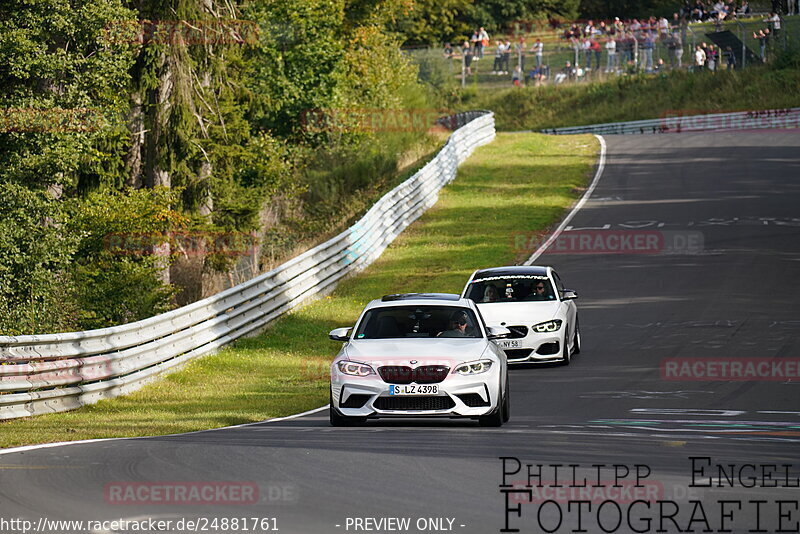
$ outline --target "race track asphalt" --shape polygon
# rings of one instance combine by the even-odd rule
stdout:
[[[568,286],[578,292],[583,349],[569,367],[545,366],[511,369],[512,421],[498,430],[461,422],[372,422],[357,428],[330,428],[326,411],[286,421],[175,436],[69,445],[0,456],[0,518],[99,520],[125,518],[172,520],[206,518],[206,532],[235,531],[210,522],[214,518],[275,518],[270,528],[289,534],[356,532],[500,532],[506,525],[521,532],[578,532],[575,500],[585,500],[582,529],[593,532],[679,532],[694,518],[694,532],[704,531],[697,507],[707,515],[710,531],[797,528],[800,488],[791,487],[800,470],[800,379],[778,376],[782,369],[797,374],[800,317],[800,132],[750,132],[606,137],[608,154],[605,171],[589,201],[576,215],[559,243],[536,261],[555,266]],[[155,502],[115,503],[111,493],[131,483],[169,484],[220,481],[258,486],[257,503],[170,504]],[[768,377],[733,380],[698,376],[697,362],[762,362],[769,357]],[[533,479],[532,493],[502,493],[504,463],[499,457],[518,458],[522,464],[543,464],[541,479]],[[708,457],[710,464],[732,465],[743,480],[717,487],[717,472],[707,470],[693,478],[696,485],[712,480],[716,487],[692,487],[692,457]],[[636,235],[655,236],[656,249],[608,252],[608,231],[633,244]],[[410,517],[407,530],[354,529],[355,518]],[[572,231],[594,239],[580,250],[557,250]],[[572,480],[572,466],[596,488],[565,488]],[[615,488],[613,464],[632,471]],[[525,485],[525,466],[504,481]],[[720,510],[732,511],[732,518],[720,525]],[[671,511],[675,501],[674,521],[657,519]],[[507,511],[519,499],[519,515]],[[632,480],[637,464],[644,479]],[[89,532],[85,527],[59,531]],[[445,518],[441,526],[427,518]]]

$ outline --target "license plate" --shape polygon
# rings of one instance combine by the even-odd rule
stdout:
[[[438,385],[424,385],[413,384],[409,385],[390,385],[389,392],[390,395],[435,395],[439,393]]]
[[[518,340],[504,340],[506,341],[502,341],[498,342],[500,348],[517,348],[520,346]]]

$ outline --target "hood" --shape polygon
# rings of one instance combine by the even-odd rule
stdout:
[[[542,302],[519,302],[481,303],[477,305],[488,326],[498,326],[504,322],[506,326],[521,325],[530,326],[553,319],[557,316],[559,310],[563,303],[556,301],[544,301]]]
[[[348,342],[345,351],[346,357],[351,360],[367,363],[377,363],[395,365],[409,365],[409,360],[417,360],[417,365],[440,364],[447,365],[479,359],[485,351],[488,341],[484,338],[421,338],[417,339],[397,339],[355,340]]]

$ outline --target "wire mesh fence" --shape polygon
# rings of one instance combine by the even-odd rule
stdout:
[[[441,48],[424,48],[406,49],[405,53],[419,66],[420,78],[438,87],[454,85],[495,88],[519,85],[566,84],[621,75],[665,72],[672,69],[701,70],[721,70],[745,68],[771,61],[784,50],[800,48],[800,16],[783,16],[778,21],[770,20],[769,13],[753,17],[687,24],[670,25],[665,28],[629,29],[609,35],[601,33],[590,37],[566,38],[564,28],[533,28],[537,33],[521,35],[514,34],[508,39],[490,40],[489,44],[477,49],[468,42]]]

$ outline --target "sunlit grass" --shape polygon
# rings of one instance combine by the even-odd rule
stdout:
[[[460,169],[456,180],[442,191],[438,203],[408,229],[364,272],[343,282],[333,294],[282,317],[260,336],[242,340],[216,354],[196,361],[129,396],[108,400],[70,412],[0,423],[0,447],[89,438],[162,435],[258,421],[308,410],[328,403],[328,364],[339,347],[326,336],[335,327],[352,325],[367,301],[388,293],[422,291],[459,292],[473,269],[515,262],[514,232],[543,230],[557,221],[585,187],[596,159],[597,141],[591,136],[550,137],[536,134],[500,134],[494,143],[478,149]]]

